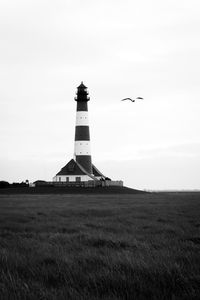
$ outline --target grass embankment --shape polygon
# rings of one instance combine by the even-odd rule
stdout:
[[[200,197],[198,193],[187,194],[96,195],[0,195],[0,299],[53,299],[110,299],[181,299],[199,299],[200,295]]]
[[[123,187],[114,186],[112,187],[62,187],[50,186],[36,187],[32,188],[27,186],[28,187],[14,187],[4,188],[0,189],[0,194],[8,194],[6,195],[13,194],[133,194],[146,193],[143,191],[134,189],[123,186]]]

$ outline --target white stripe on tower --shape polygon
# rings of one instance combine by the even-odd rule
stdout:
[[[88,113],[88,111],[77,111],[76,114],[76,126],[89,126]]]
[[[75,156],[80,155],[91,155],[90,146],[90,141],[75,141]]]

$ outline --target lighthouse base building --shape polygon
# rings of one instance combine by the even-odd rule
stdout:
[[[56,175],[53,179],[54,182],[64,182],[68,183],[73,182],[87,182],[92,180],[93,181],[106,180],[106,178],[93,164],[92,167],[92,174],[88,173],[80,164],[73,159],[71,159]]]
[[[87,87],[82,83],[77,89],[77,94],[74,100],[77,102],[76,119],[75,133],[74,150],[74,158],[69,161],[56,175],[53,179],[53,184],[57,186],[82,186],[87,187],[94,186],[92,187],[101,186],[123,186],[123,181],[113,181],[109,178],[104,175],[93,165],[92,160],[90,148],[90,135],[89,130],[88,107],[88,102],[90,99],[88,96]]]

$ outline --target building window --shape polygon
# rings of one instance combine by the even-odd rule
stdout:
[[[76,177],[76,182],[81,182],[81,177]]]
[[[59,177],[59,183],[61,181],[61,177]]]
[[[69,182],[69,177],[66,177],[66,182]]]

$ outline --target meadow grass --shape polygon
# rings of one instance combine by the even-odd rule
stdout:
[[[200,299],[200,193],[153,194],[117,195],[63,195],[0,195],[0,299],[51,299],[88,299],[96,300],[101,299],[113,300],[118,299],[167,299]]]

